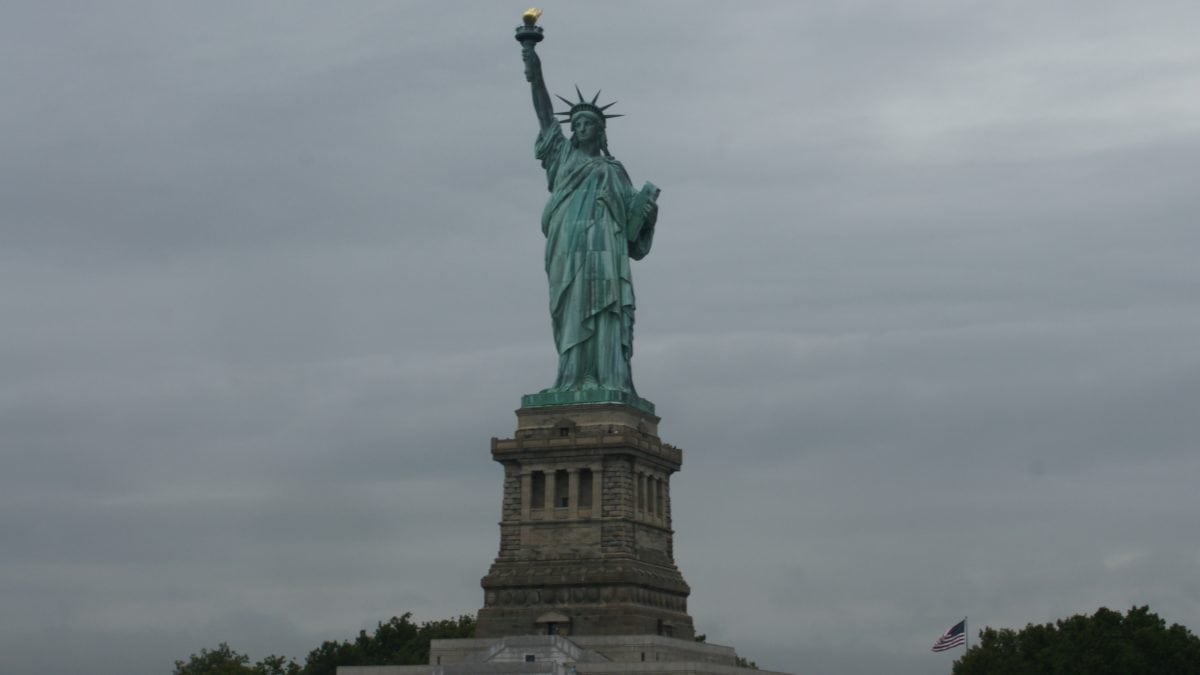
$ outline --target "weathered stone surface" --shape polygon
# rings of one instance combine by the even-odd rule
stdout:
[[[519,409],[515,439],[492,439],[492,455],[505,469],[500,551],[482,584],[486,601],[478,616],[478,638],[544,634],[552,631],[566,635],[661,635],[690,639],[695,632],[686,605],[690,590],[673,561],[669,479],[681,466],[682,452],[657,438],[658,417],[622,404]],[[567,622],[538,620],[549,613],[567,617]]]
[[[554,435],[558,435],[558,429],[565,425],[578,427],[583,430],[590,429],[601,429],[609,427],[634,429],[657,437],[659,418],[636,409],[618,405],[583,405],[579,406],[560,406],[552,408],[525,409],[518,412],[518,436],[527,431],[542,431]]]

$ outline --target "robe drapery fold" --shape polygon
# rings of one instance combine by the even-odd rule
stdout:
[[[549,287],[549,305],[559,365],[555,386],[545,391],[603,389],[635,394],[630,367],[632,353],[635,300],[629,258],[639,259],[649,253],[655,222],[629,210],[636,195],[623,165],[607,156],[591,156],[574,148],[556,124],[543,130],[536,141],[536,155],[546,172],[551,195],[544,209],[541,226],[546,239],[545,264]]]

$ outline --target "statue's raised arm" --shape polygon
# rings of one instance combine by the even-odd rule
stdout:
[[[531,87],[534,109],[542,129],[556,125],[551,100],[543,78],[540,59],[535,50],[535,45],[543,39],[542,29],[535,24],[541,14],[541,10],[531,9],[523,14],[524,25],[518,28],[516,39],[522,44],[522,55],[525,65],[525,76]]]

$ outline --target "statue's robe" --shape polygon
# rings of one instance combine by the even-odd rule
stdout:
[[[549,304],[559,361],[557,381],[549,391],[598,389],[635,393],[629,365],[632,354],[635,301],[629,259],[642,259],[650,250],[655,222],[630,209],[637,194],[622,164],[608,156],[589,156],[573,147],[556,124],[543,130],[536,141],[536,154],[546,172],[551,195],[542,215],[542,231],[546,237],[545,266],[549,284]]]

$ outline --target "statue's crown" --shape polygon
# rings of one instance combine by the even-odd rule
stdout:
[[[573,102],[561,96],[557,97],[570,107],[568,111],[554,113],[565,118],[559,121],[564,124],[570,123],[576,115],[582,112],[588,112],[600,119],[602,125],[606,125],[606,120],[610,118],[621,117],[621,114],[608,114],[604,112],[616,103],[615,101],[602,106],[596,105],[600,95],[600,91],[589,101],[585,99],[577,85],[576,88],[578,102]]]

